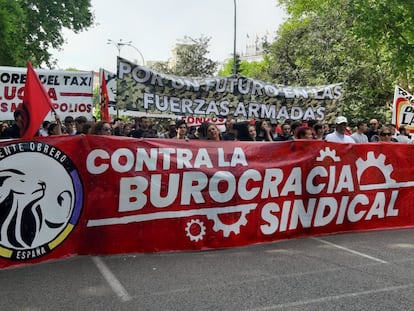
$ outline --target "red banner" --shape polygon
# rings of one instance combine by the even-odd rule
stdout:
[[[54,111],[51,101],[48,94],[29,61],[28,60],[27,67],[26,82],[24,92],[24,98],[22,106],[23,116],[23,127],[20,134],[22,138],[27,139],[34,137],[41,126],[42,122],[50,110]]]
[[[414,199],[414,170],[408,157],[412,151],[413,145],[379,143],[346,145],[316,141],[303,141],[275,143],[187,141],[160,139],[137,140],[132,138],[88,136],[39,138],[35,141],[16,140],[1,142],[0,150],[0,268],[77,255],[84,255],[224,248],[302,236],[350,231],[410,227],[414,226],[414,212],[411,205]]]
[[[107,87],[105,75],[105,71],[103,69],[101,73],[101,80],[100,101],[100,119],[109,123],[111,120],[109,113],[109,100]]]

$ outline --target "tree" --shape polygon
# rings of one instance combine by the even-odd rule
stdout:
[[[153,63],[148,66],[152,69],[161,73],[169,74],[173,74],[172,70],[170,69],[167,61],[158,61]]]
[[[171,69],[173,74],[181,76],[196,77],[201,77],[210,76],[214,74],[218,64],[205,56],[209,53],[208,48],[211,38],[202,36],[197,39],[194,39],[186,36],[187,42],[182,44],[178,45],[176,53],[177,53],[177,61],[175,67]]]
[[[342,83],[343,89],[343,95],[342,108],[338,107],[338,113],[344,113],[354,121],[364,118],[376,117],[383,120],[386,104],[392,101],[394,78],[391,64],[384,59],[386,55],[383,50],[374,50],[365,38],[356,36],[353,31],[354,20],[343,7],[347,0],[339,0],[339,5],[330,1],[314,0],[312,4],[318,3],[312,11],[313,5],[306,6],[309,2],[298,0],[286,1],[291,5],[296,4],[298,7],[288,7],[293,16],[279,29],[278,35],[267,56],[269,65],[264,79],[287,85],[316,85],[336,83]]]
[[[233,59],[233,74],[236,75],[240,72],[241,61],[239,53],[238,55],[237,53]]]
[[[69,1],[57,0],[53,1],[43,0],[0,0],[0,36],[1,40],[0,49],[0,60],[2,65],[15,66],[26,66],[27,59],[31,61],[34,66],[45,65],[52,68],[55,62],[48,50],[51,48],[59,49],[65,41],[62,35],[62,29],[67,28],[72,30],[76,33],[87,28],[92,25],[94,17],[90,10],[91,6],[90,0],[77,0]]]
[[[263,77],[263,72],[265,72],[267,67],[268,67],[268,64],[266,60],[259,62],[255,62],[257,61],[250,62],[243,60],[240,59],[238,74],[244,76],[256,79]],[[229,76],[233,74],[234,67],[233,64],[234,60],[235,59],[231,58],[218,73],[219,76]]]
[[[1,40],[0,49],[0,64],[5,65],[14,65],[16,66],[20,64],[19,62],[23,57],[24,50],[21,43],[25,41],[24,40],[21,30],[21,25],[25,20],[24,10],[20,7],[16,1],[4,0],[0,0],[0,36]]]
[[[367,46],[381,56],[383,62],[387,62],[390,66],[392,75],[396,78],[396,82],[407,88],[413,83],[414,51],[414,29],[412,26],[414,22],[414,17],[412,13],[414,10],[414,2],[407,0],[383,0],[379,1],[365,0],[279,0],[280,3],[286,6],[287,11],[291,14],[294,19],[298,20],[306,16],[317,16],[326,15],[333,9],[338,10],[342,10],[342,15],[347,17],[350,21],[348,30],[347,31],[358,39],[362,39]]]
[[[362,0],[349,0],[349,14],[352,18],[354,22],[352,30],[354,34],[360,38],[365,38],[369,46],[373,49],[383,52],[385,60],[391,64],[393,72],[397,79],[399,84],[406,88],[413,82],[414,56],[414,29],[412,26],[414,22],[414,1],[398,0],[366,1]]]

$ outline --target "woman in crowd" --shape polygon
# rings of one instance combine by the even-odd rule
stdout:
[[[201,123],[197,130],[197,135],[198,139],[202,140],[206,140],[208,139],[207,134],[207,128],[209,127],[210,123],[208,122],[204,122],[202,123]]]
[[[271,126],[269,122],[265,120],[259,120],[261,121],[256,121],[255,125],[256,131],[257,137],[256,135],[256,140],[259,141],[273,141],[273,139],[271,131]]]
[[[198,135],[197,128],[196,126],[190,126],[187,131],[187,135],[189,139],[199,139]]]
[[[392,142],[391,137],[392,139],[392,132],[390,128],[386,126],[383,126],[379,131],[379,142]]]
[[[318,123],[317,123],[313,125],[314,135],[314,139],[319,140],[323,140],[324,136],[324,126],[322,124]]]
[[[178,120],[176,123],[176,138],[179,139],[188,139],[187,134],[187,124],[185,120]]]
[[[257,128],[253,125],[249,124],[248,126],[248,130],[249,136],[251,139],[251,141],[256,141],[257,134],[256,129]]]
[[[48,127],[48,131],[47,132],[48,136],[62,135],[63,133],[62,134],[61,124],[59,123],[50,123]]]
[[[91,134],[98,135],[112,135],[112,129],[110,123],[109,123],[105,121],[98,121],[93,127],[91,133]]]
[[[300,127],[296,128],[294,136],[295,139],[313,139],[313,136],[312,129],[308,127]]]
[[[218,141],[222,140],[221,133],[217,126],[214,124],[209,124],[207,128],[206,134],[207,136],[207,140]]]
[[[49,122],[47,129],[47,135],[45,136],[62,135],[66,135],[62,128],[63,128],[62,124],[60,120],[60,116],[56,114],[55,115],[55,122],[51,123]]]
[[[4,130],[8,129],[9,126],[8,123],[4,122],[2,122],[0,126],[0,136],[1,134]]]
[[[128,136],[126,137],[130,136],[131,130],[132,132],[132,127],[130,123],[125,123],[122,130],[122,136]]]
[[[85,123],[82,130],[82,134],[92,134],[92,129],[96,123],[97,122],[91,121],[89,121]]]

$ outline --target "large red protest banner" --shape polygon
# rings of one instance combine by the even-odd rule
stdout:
[[[408,158],[413,149],[412,145],[379,143],[346,145],[316,141],[300,141],[275,143],[188,141],[157,139],[140,140],[131,138],[88,136],[40,138],[34,141],[15,140],[0,142],[0,268],[77,255],[85,255],[225,248],[302,236],[361,230],[413,227],[414,170]]]

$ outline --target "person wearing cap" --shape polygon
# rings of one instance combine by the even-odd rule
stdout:
[[[336,119],[335,123],[336,125],[335,130],[334,132],[327,135],[326,134],[325,140],[331,142],[347,143],[351,143],[354,144],[355,142],[351,137],[345,134],[347,126],[347,118],[343,116],[338,116]]]

